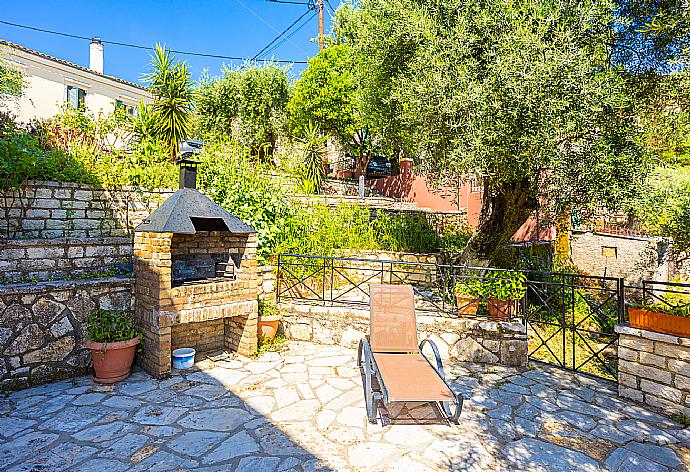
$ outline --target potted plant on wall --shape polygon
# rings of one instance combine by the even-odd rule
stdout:
[[[454,286],[454,292],[456,299],[456,304],[459,314],[466,315],[476,315],[479,305],[479,298],[482,294],[483,289],[481,281],[475,278],[463,278]]]
[[[487,275],[487,279],[484,283],[484,289],[488,297],[487,301],[489,316],[494,318],[507,319],[511,318],[515,315],[516,307],[516,302],[522,299],[526,293],[526,277],[524,273],[511,271],[492,271]]]
[[[107,310],[97,309],[90,313],[87,320],[87,338],[85,342],[85,347],[91,350],[94,372],[93,380],[98,383],[109,384],[125,379],[130,375],[135,353],[141,339],[141,333],[137,329],[127,310]]]
[[[664,303],[659,302],[652,304],[627,308],[631,327],[677,336],[686,337],[690,337],[690,305],[677,307]]]
[[[277,332],[279,323],[281,319],[281,314],[274,305],[265,301],[259,301],[258,336],[260,342],[272,342]]]

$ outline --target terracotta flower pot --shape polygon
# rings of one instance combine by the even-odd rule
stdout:
[[[277,332],[279,323],[281,319],[281,314],[273,315],[259,316],[258,321],[258,335],[259,339],[265,342],[269,342],[273,340]]]
[[[470,296],[465,295],[456,293],[456,304],[458,309],[458,313],[464,315],[476,315],[477,311],[479,307],[479,302],[474,298]]]
[[[515,305],[514,301],[510,300],[502,300],[490,297],[487,304],[488,306],[488,312],[490,317],[500,319],[507,319],[512,318],[515,314]]]
[[[140,341],[139,336],[130,340],[110,343],[101,343],[85,340],[85,347],[91,350],[93,365],[95,372],[93,379],[96,383],[109,384],[117,382],[126,378],[130,375],[137,346]]]
[[[666,314],[642,308],[636,308],[630,307],[628,310],[629,319],[631,327],[667,334],[684,337],[690,337],[690,318]]]

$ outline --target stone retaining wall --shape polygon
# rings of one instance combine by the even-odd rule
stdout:
[[[690,338],[684,338],[633,328],[626,324],[616,326],[616,330],[619,334],[619,346],[618,350],[619,364],[619,395],[665,410],[671,414],[683,413],[690,418]]]
[[[420,341],[429,338],[435,342],[443,359],[515,366],[527,366],[527,339],[525,326],[518,323],[483,321],[476,319],[453,319],[417,314],[418,335]],[[281,325],[286,338],[314,342],[322,344],[335,344],[356,349],[359,342],[369,331],[369,312],[365,309],[355,309],[347,307],[328,307],[282,302],[277,306],[282,314]]]
[[[275,295],[277,275],[275,266],[269,266],[262,266],[258,267],[258,300],[265,300],[275,302]]]
[[[3,283],[22,281],[36,280],[43,281],[50,279],[69,278],[76,276],[98,272],[106,271],[118,264],[132,263],[132,242],[130,238],[114,238],[67,238],[45,239],[24,239],[5,241],[0,247],[0,279]]]
[[[53,380],[90,372],[91,361],[89,351],[83,347],[87,316],[94,308],[111,309],[132,309],[131,279],[106,278],[101,280],[44,282],[33,285],[23,284],[0,287],[0,386],[3,390],[20,388]]]
[[[131,187],[125,187],[120,190],[103,190],[90,185],[61,182],[30,181],[18,190],[11,190],[3,193],[0,199],[0,219],[4,220],[0,225],[0,234],[8,239],[25,238],[51,238],[114,237],[131,236],[133,229],[174,192],[169,189],[145,191]]]

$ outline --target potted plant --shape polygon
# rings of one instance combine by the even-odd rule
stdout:
[[[454,292],[456,299],[456,304],[458,309],[458,313],[464,315],[476,315],[479,305],[479,297],[481,296],[483,287],[481,281],[475,278],[463,278],[454,286]]]
[[[485,291],[488,295],[488,311],[490,317],[499,318],[512,318],[516,310],[516,302],[522,299],[526,293],[526,277],[524,273],[511,271],[493,271],[488,274],[484,284]]]
[[[87,338],[85,342],[85,347],[91,350],[93,365],[95,372],[93,379],[96,383],[111,384],[124,379],[130,375],[135,353],[141,339],[141,333],[135,326],[127,310],[107,310],[97,309],[90,313],[87,320]]]
[[[690,306],[676,307],[663,303],[657,303],[653,304],[627,308],[631,327],[672,335],[684,337],[690,337]]]
[[[272,342],[277,332],[279,323],[281,319],[281,314],[274,305],[271,304],[264,301],[259,301],[258,336],[260,342]]]

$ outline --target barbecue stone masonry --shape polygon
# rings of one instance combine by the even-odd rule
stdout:
[[[626,324],[616,326],[616,331],[619,335],[618,356],[619,360],[618,375],[620,395],[663,410],[672,414],[682,413],[690,418],[690,338],[679,337],[630,327]]]
[[[256,258],[257,238],[255,233],[241,235],[227,232],[201,231],[193,235],[184,235],[161,232],[139,232],[135,234],[134,249],[135,287],[135,318],[144,332],[144,354],[141,361],[147,371],[157,377],[165,377],[171,372],[171,352],[178,347],[193,347],[199,352],[231,350],[247,356],[255,353],[257,348],[258,290],[257,262]],[[174,285],[172,277],[173,259],[178,255],[215,253],[220,252],[241,254],[239,269],[234,279],[214,278],[198,283]]]

